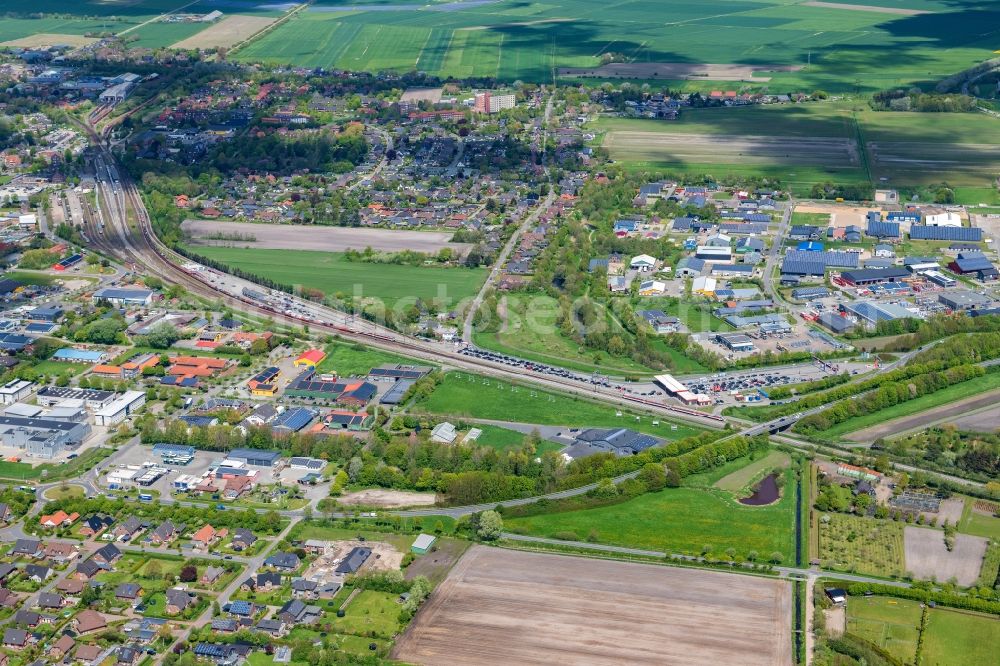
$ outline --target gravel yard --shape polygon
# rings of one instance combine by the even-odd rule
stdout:
[[[960,586],[969,586],[976,582],[987,546],[987,539],[957,533],[955,548],[950,552],[945,548],[942,530],[906,526],[904,535],[906,569],[917,578],[934,578],[942,583],[954,578]]]

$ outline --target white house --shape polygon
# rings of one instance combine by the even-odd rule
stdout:
[[[879,244],[875,246],[874,253],[875,258],[895,258],[895,252],[891,245],[887,244]]]
[[[639,272],[650,272],[654,270],[657,262],[655,258],[651,256],[643,254],[632,258],[630,264],[630,268]]]
[[[928,226],[938,226],[961,227],[962,223],[961,219],[957,213],[949,212],[945,212],[943,213],[933,214],[925,216],[925,224]]]
[[[654,296],[663,294],[666,288],[666,284],[664,282],[656,280],[646,280],[640,283],[639,294],[643,296]]]

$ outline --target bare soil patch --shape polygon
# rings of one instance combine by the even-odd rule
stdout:
[[[830,222],[830,226],[839,227],[846,227],[852,225],[865,226],[865,222],[867,213],[870,209],[843,205],[809,203],[811,204],[798,205],[794,208],[796,212],[829,214],[831,217]]]
[[[40,33],[0,43],[0,46],[7,47],[36,48],[49,47],[57,45],[65,45],[73,47],[80,47],[88,45],[98,41],[98,38],[89,38],[81,35],[46,33]]]
[[[913,573],[915,577],[927,579],[933,577],[941,583],[955,578],[960,586],[969,586],[976,582],[987,546],[987,539],[963,534],[957,534],[954,550],[948,552],[944,544],[943,531],[906,525],[904,533],[905,561],[907,571]]]
[[[374,489],[370,489],[347,494],[338,498],[339,504],[350,505],[375,506],[389,508],[395,508],[413,506],[433,506],[437,496],[433,493],[421,493]]]
[[[931,13],[930,11],[902,8],[887,7],[874,5],[859,5],[811,0],[801,4],[805,6],[846,10],[853,11],[861,11],[910,16]]]
[[[856,145],[848,139],[836,138],[700,134],[636,131],[610,131],[603,142],[613,157],[620,155],[636,160],[670,160],[693,164],[702,163],[737,162],[748,164],[820,165],[832,167],[849,167],[858,165]]]
[[[442,538],[436,541],[431,552],[417,557],[405,570],[405,579],[411,580],[418,576],[424,576],[436,585],[443,581],[447,574],[459,559],[469,546],[469,542],[465,540]]]
[[[968,428],[974,423],[980,426],[977,430],[990,423],[993,427],[987,427],[984,431],[995,430],[998,426],[996,415],[988,410],[986,412],[968,415],[968,412],[993,405],[1000,399],[1000,390],[994,390],[986,393],[943,405],[912,415],[893,420],[863,429],[846,435],[846,439],[859,442],[867,442],[924,427],[943,420]],[[955,420],[948,419],[953,413],[959,415]]]
[[[338,581],[343,578],[343,574],[336,573],[335,569],[352,550],[357,547],[371,548],[372,554],[366,561],[362,567],[361,572],[399,570],[404,555],[392,545],[387,543],[375,541],[365,541],[347,540],[328,542],[324,551],[309,567],[303,576],[309,579],[324,583]]]
[[[439,87],[435,88],[409,88],[401,95],[400,102],[413,102],[426,101],[432,103],[439,103],[442,97],[443,88]]]
[[[409,663],[430,665],[521,664],[684,664],[688,666],[729,664],[783,666],[791,664],[791,587],[787,582],[733,574],[507,550],[475,546],[468,551],[422,609],[394,649],[391,657]]]
[[[277,18],[235,15],[224,18],[202,31],[172,45],[176,49],[208,49],[220,47],[228,48],[252,36],[277,20]]]
[[[644,63],[612,63],[596,67],[580,68],[558,68],[558,74],[565,76],[607,78],[631,78],[646,79],[657,78],[679,80],[737,81],[765,83],[772,79],[767,76],[756,76],[754,72],[788,72],[801,70],[802,66],[772,65],[716,64],[700,63]]]
[[[187,220],[182,223],[182,230],[193,238],[194,244],[235,246],[262,249],[285,249],[342,252],[348,249],[362,250],[369,246],[378,251],[391,252],[410,250],[426,253],[435,253],[446,246],[459,255],[465,255],[472,244],[449,242],[453,234],[449,232],[426,232],[363,228],[331,227],[304,225],[282,225],[241,222]],[[212,240],[209,236],[246,237],[256,239],[251,241]]]
[[[847,621],[846,614],[846,608],[843,606],[835,606],[824,611],[826,631],[829,636],[834,637],[838,637],[844,634],[846,630]]]

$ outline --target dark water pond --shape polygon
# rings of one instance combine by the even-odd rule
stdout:
[[[771,474],[761,480],[754,490],[754,492],[751,496],[738,500],[741,504],[753,506],[759,506],[771,504],[779,499],[780,493],[775,474]]]

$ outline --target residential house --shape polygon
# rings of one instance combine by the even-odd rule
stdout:
[[[54,528],[71,525],[79,518],[79,513],[74,512],[70,514],[60,510],[52,514],[40,516],[39,524],[44,527]]]
[[[113,531],[113,534],[116,539],[127,541],[131,539],[134,535],[140,531],[143,523],[136,517],[132,516],[124,522],[119,524]]]
[[[65,563],[73,560],[78,554],[78,547],[73,544],[53,541],[46,544],[43,549],[44,556],[53,562],[58,563]]]
[[[242,618],[251,618],[257,611],[256,607],[252,602],[240,600],[242,601],[234,601],[229,604],[223,609],[231,615]]]
[[[100,564],[111,567],[123,554],[115,544],[107,544],[95,552],[90,559],[94,560]]]
[[[32,539],[17,539],[14,547],[11,551],[12,555],[24,557],[24,556],[34,558],[42,555],[42,545],[41,541]]]
[[[145,652],[137,647],[129,645],[125,645],[116,647],[115,654],[116,660],[115,662],[116,666],[136,666],[142,661],[145,656]]]
[[[138,583],[120,583],[115,590],[115,597],[120,600],[134,602],[142,596],[143,592],[142,588]]]
[[[206,524],[196,532],[191,539],[195,546],[206,550],[210,545],[219,538],[219,534],[211,525]]]
[[[49,592],[41,592],[38,596],[37,606],[42,609],[46,609],[50,610],[55,609],[61,609],[63,606],[65,601],[61,594]]]
[[[168,543],[174,540],[180,531],[170,520],[166,520],[155,528],[149,535],[150,542],[154,545],[160,545]]]
[[[28,578],[37,583],[42,583],[55,573],[49,566],[29,564],[25,566],[25,574]]]
[[[322,610],[318,607],[305,604],[301,599],[292,599],[287,602],[280,608],[275,617],[285,623],[290,625],[297,624],[310,624],[322,615]]]
[[[197,596],[185,590],[173,588],[166,591],[166,612],[171,615],[176,615],[182,613],[187,609],[197,604]]]
[[[69,653],[76,644],[73,638],[68,635],[64,634],[49,648],[48,655],[56,660],[60,660]]]
[[[260,620],[257,624],[255,628],[256,631],[268,634],[277,639],[286,633],[286,624],[277,617],[275,618]]]
[[[15,608],[20,605],[21,601],[17,594],[6,588],[0,588],[0,607],[5,608]]]
[[[231,543],[232,548],[237,551],[241,551],[251,547],[258,540],[251,530],[244,528],[236,528],[234,531]]]
[[[21,609],[16,612],[13,619],[13,623],[19,627],[35,628],[41,621],[41,615],[37,612]]]
[[[221,567],[209,566],[205,570],[200,579],[203,584],[211,585],[216,583],[225,572],[225,569]]]
[[[97,660],[104,650],[98,645],[79,644],[74,653],[74,659],[85,664],[89,664]]]
[[[315,598],[318,585],[316,581],[310,580],[303,578],[295,578],[291,583],[293,597],[298,598]]]
[[[9,506],[5,503],[0,503],[0,523],[8,523],[13,516],[12,512]]]
[[[226,479],[223,491],[223,498],[230,500],[235,500],[251,491],[253,487],[253,481],[249,476],[241,475]]]
[[[68,595],[75,596],[81,594],[87,584],[83,581],[68,577],[60,580],[56,585],[56,589]]]
[[[299,557],[293,553],[285,552],[280,553],[276,553],[270,556],[264,561],[264,565],[287,571],[293,571],[299,567],[301,563]]]
[[[28,632],[22,629],[9,628],[4,630],[3,643],[3,647],[18,648],[23,648],[27,645],[29,638]]]
[[[89,609],[85,609],[79,613],[73,621],[77,632],[82,635],[95,631],[101,630],[106,628],[107,624],[106,618],[101,614],[96,611]]]
[[[0,562],[0,582],[5,581],[9,576],[17,571],[17,567],[13,564],[9,563]]]
[[[91,537],[96,535],[103,531],[112,525],[115,521],[113,517],[94,514],[82,520],[79,532],[83,536]]]
[[[211,630],[222,633],[234,633],[239,627],[237,620],[229,618],[216,618],[211,621]]]

